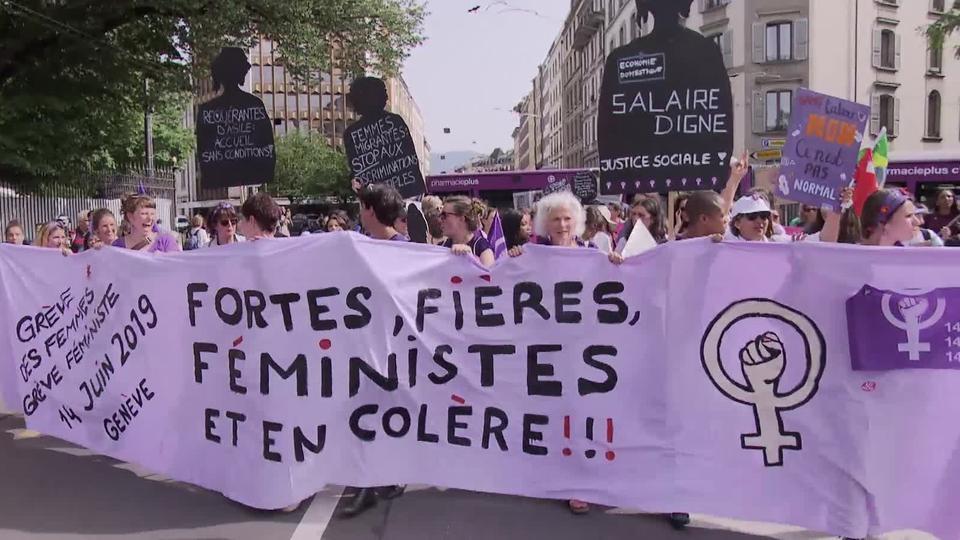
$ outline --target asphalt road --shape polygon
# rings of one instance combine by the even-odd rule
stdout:
[[[590,515],[572,516],[562,502],[412,486],[403,497],[383,502],[353,520],[337,517],[339,509],[348,504],[353,491],[330,487],[291,513],[263,512],[238,505],[213,492],[157,476],[126,463],[91,453],[59,440],[25,430],[21,417],[0,413],[0,464],[3,480],[0,484],[0,540],[150,539],[177,540],[418,540],[430,539],[471,540],[528,539],[579,540],[584,538],[678,540],[744,540],[774,538],[781,540],[818,540],[832,537],[781,525],[740,522],[696,515],[687,531],[675,532],[664,518],[620,509],[594,508]],[[934,537],[917,533],[899,533],[885,536],[883,540],[928,540]]]

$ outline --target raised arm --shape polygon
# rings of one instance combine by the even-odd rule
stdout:
[[[749,168],[748,155],[745,150],[736,163],[731,164],[730,171],[730,176],[721,194],[725,205],[724,211],[729,212],[735,200],[738,188],[741,182],[745,176]]]

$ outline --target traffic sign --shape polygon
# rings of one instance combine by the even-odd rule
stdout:
[[[782,155],[782,150],[778,148],[772,149],[763,150],[751,153],[751,158],[756,161],[766,162],[771,161],[777,161],[781,159]]]

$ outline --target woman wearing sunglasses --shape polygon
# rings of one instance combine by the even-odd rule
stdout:
[[[494,252],[486,238],[480,233],[481,219],[486,209],[482,202],[462,196],[452,196],[445,200],[440,216],[443,232],[447,239],[441,246],[451,249],[455,255],[473,255],[486,267],[491,267],[495,262]]]
[[[728,233],[723,240],[732,241],[766,242],[770,241],[767,234],[770,226],[772,211],[766,200],[758,194],[753,194],[741,198],[734,203],[731,213]]]
[[[178,240],[173,235],[157,230],[156,205],[152,198],[146,195],[136,194],[124,199],[121,206],[128,229],[126,234],[114,242],[112,246],[133,250],[151,252],[177,252],[181,250]]]
[[[221,246],[246,241],[245,237],[237,233],[237,228],[239,221],[239,216],[234,205],[224,202],[219,204],[211,211],[209,223],[211,238],[209,247]]]

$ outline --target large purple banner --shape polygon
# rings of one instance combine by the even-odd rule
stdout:
[[[908,529],[926,530],[944,539],[960,539],[960,433],[960,371],[892,367],[952,367],[957,333],[960,250],[683,241],[660,246],[615,266],[596,250],[528,246],[520,257],[500,259],[490,270],[440,247],[370,240],[350,232],[251,242],[194,253],[156,255],[116,249],[92,250],[66,259],[56,250],[0,245],[0,393],[7,406],[22,409],[29,427],[167,476],[209,488],[250,506],[277,509],[309,497],[326,484],[369,486],[411,483],[553,499],[573,499],[654,512],[683,511],[786,524],[856,538]],[[337,265],[313,264],[334,256]]]
[[[800,89],[794,98],[787,142],[783,149],[778,186],[778,193],[785,198],[805,204],[839,210],[841,190],[850,184],[857,165],[859,151],[870,110],[868,106],[814,92],[807,89]]]

